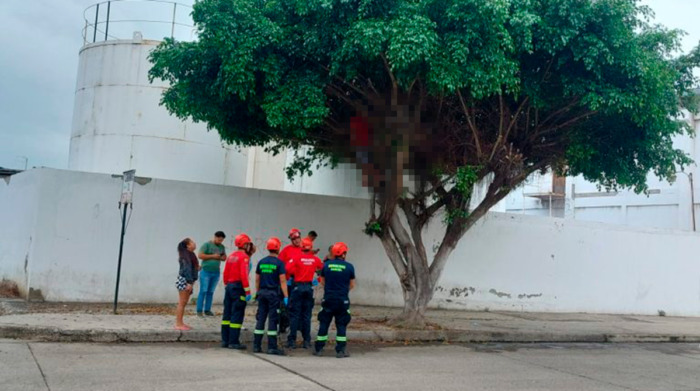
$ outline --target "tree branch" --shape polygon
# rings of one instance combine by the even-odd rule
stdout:
[[[463,111],[473,135],[474,141],[477,151],[477,157],[480,161],[482,154],[481,144],[477,129],[470,115],[464,99],[461,93],[461,91],[457,90],[457,94],[459,98]]]
[[[379,56],[381,57],[384,64],[386,70],[391,80],[392,84],[392,103],[396,103],[398,96],[398,84],[396,79],[393,73],[386,57],[383,53]]]
[[[421,262],[423,268],[428,268],[427,256],[422,237],[422,231],[425,223],[412,211],[409,205],[400,202],[399,204],[402,208],[410,228],[415,250],[417,252],[418,258]]]
[[[505,138],[504,136],[504,141],[507,141],[510,133],[514,126],[517,122],[519,116],[524,108],[526,104],[529,100],[529,96],[527,96],[519,106],[513,118],[506,131]]]

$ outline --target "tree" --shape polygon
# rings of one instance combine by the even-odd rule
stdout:
[[[451,252],[467,230],[532,173],[551,169],[563,175],[579,175],[609,188],[628,187],[644,192],[648,172],[673,181],[676,170],[691,160],[672,145],[672,138],[691,130],[677,119],[693,96],[693,68],[699,64],[699,51],[679,56],[680,32],[652,24],[652,11],[633,0],[203,0],[195,3],[193,17],[198,33],[197,42],[177,42],[168,38],[152,53],[150,77],[170,82],[161,103],[177,116],[204,122],[219,132],[224,141],[246,146],[266,146],[271,151],[307,149],[308,153],[297,155],[287,174],[307,174],[320,165],[350,162],[360,168],[373,196],[366,232],[378,237],[398,275],[405,299],[404,313],[395,321],[412,327],[424,324],[424,313]],[[429,254],[423,241],[423,229],[440,215],[446,232],[435,254]],[[485,195],[473,200],[476,184],[484,185]]]

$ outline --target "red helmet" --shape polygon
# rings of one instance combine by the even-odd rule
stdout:
[[[301,237],[301,232],[300,230],[296,228],[292,228],[289,232],[289,239],[293,240],[294,239]]]
[[[276,237],[272,237],[268,239],[267,244],[267,250],[272,251],[279,251],[281,247],[281,240]]]
[[[234,243],[237,248],[242,248],[248,243],[252,243],[252,242],[249,236],[244,233],[240,233],[242,234],[237,235],[234,240]]]
[[[309,251],[313,249],[313,242],[310,238],[306,237],[308,238],[303,238],[301,243],[301,247],[303,251]]]
[[[340,256],[348,252],[348,247],[345,243],[341,242],[338,242],[333,245],[331,249],[331,254],[336,257]]]

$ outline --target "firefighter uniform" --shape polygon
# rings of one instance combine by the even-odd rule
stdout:
[[[246,346],[240,343],[240,336],[247,303],[250,299],[250,288],[248,275],[250,270],[249,264],[250,260],[248,255],[243,249],[246,245],[251,244],[250,238],[243,234],[236,237],[235,241],[239,250],[231,254],[228,258],[225,264],[223,279],[225,286],[224,308],[221,329],[221,346],[233,349],[245,350]]]
[[[285,246],[279,254],[278,258],[282,261],[287,269],[289,267],[288,263],[294,258],[302,254],[300,242],[301,240],[301,231],[296,228],[292,228],[289,232],[288,238],[292,241],[292,244]],[[289,313],[289,309],[291,302],[291,298],[288,298],[289,304],[287,305],[280,305],[280,310],[279,333],[284,333],[290,325]],[[287,283],[290,290],[293,286],[293,281],[288,280]],[[295,244],[295,240],[299,240],[300,241]],[[280,295],[280,301],[283,299]]]
[[[347,251],[347,246],[342,243],[337,243],[334,247],[332,256],[336,257],[326,262],[322,268],[321,275],[324,280],[324,296],[321,310],[317,316],[320,323],[314,353],[316,355],[320,355],[328,339],[328,331],[332,320],[334,319],[337,331],[336,342],[336,358],[349,357],[346,350],[347,340],[346,331],[351,319],[349,292],[356,276],[353,265],[341,258]]]
[[[284,263],[275,256],[271,255],[262,259],[258,264],[256,268],[256,273],[259,277],[259,288],[257,295],[258,307],[256,315],[256,325],[254,333],[254,352],[262,352],[262,340],[265,333],[265,324],[267,319],[268,354],[284,354],[278,347],[277,339],[278,335],[277,326],[279,314],[281,291],[280,276],[284,276],[286,271]]]
[[[311,317],[314,304],[313,289],[316,272],[323,268],[323,264],[321,260],[313,254],[313,242],[308,238],[302,239],[302,254],[290,260],[288,264],[287,279],[294,279],[294,285],[290,294],[290,331],[288,338],[287,346],[291,348],[295,348],[297,331],[301,331],[303,342],[303,346],[305,349],[310,347],[311,338],[310,331]]]

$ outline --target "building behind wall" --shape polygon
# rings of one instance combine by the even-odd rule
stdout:
[[[118,174],[134,168],[139,176],[185,181],[283,191],[367,198],[369,193],[361,184],[359,172],[349,165],[341,165],[335,170],[320,168],[310,177],[287,178],[283,169],[294,159],[294,153],[285,151],[274,157],[261,147],[239,148],[223,143],[216,130],[208,130],[206,124],[183,121],[170,114],[160,103],[162,93],[168,88],[168,84],[160,80],[149,83],[148,72],[151,66],[148,56],[166,34],[180,40],[195,40],[188,6],[168,1],[156,3],[140,2],[113,3],[110,17],[103,5],[100,9],[95,4],[86,10],[86,27],[84,33],[84,45],[80,50],[69,158],[69,169],[97,173]],[[161,17],[153,20],[164,23],[154,25],[146,22],[130,23],[113,15],[123,15],[122,9],[128,9],[134,16],[146,11]],[[116,30],[123,22],[128,25]],[[172,31],[170,25],[171,11],[172,15]],[[166,25],[166,30],[157,27]],[[135,32],[129,28],[143,30]]]
[[[696,224],[694,217],[700,210],[697,182],[697,164],[692,164],[681,171],[680,168],[673,183],[661,180],[652,174],[647,175],[648,192],[640,195],[631,190],[624,189],[607,191],[580,176],[561,178],[551,173],[532,175],[525,184],[511,193],[506,202],[506,211],[513,213],[540,215],[631,226],[687,230],[694,230]],[[686,135],[674,138],[674,147],[684,151],[696,162],[700,162],[700,148],[697,137]],[[697,133],[700,129],[700,118],[686,112],[683,118]]]

